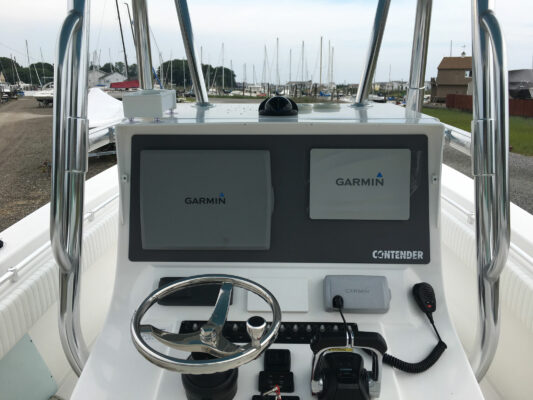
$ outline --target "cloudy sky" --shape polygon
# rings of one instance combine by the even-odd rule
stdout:
[[[318,81],[320,36],[324,36],[324,78],[327,70],[328,41],[334,48],[334,79],[337,83],[359,81],[377,0],[295,0],[280,2],[249,0],[217,1],[213,0],[190,0],[189,5],[198,50],[203,46],[203,62],[221,66],[221,42],[225,44],[225,65],[229,67],[231,59],[238,80],[242,80],[245,62],[248,82],[252,81],[254,65],[257,81],[261,81],[265,44],[268,54],[271,81],[275,81],[275,60],[276,38],[279,37],[279,65],[281,82],[289,78],[289,53],[292,48],[292,79],[301,78],[301,42],[305,42],[304,75]],[[67,10],[67,0],[1,0],[3,19],[0,25],[0,56],[15,56],[19,63],[27,65],[25,45],[27,39],[32,62],[41,61],[40,49],[46,62],[53,62],[58,31]],[[471,55],[470,0],[434,0],[427,71],[427,78],[435,76],[441,57],[450,55],[450,41],[454,57],[463,51]],[[392,79],[408,79],[416,0],[393,0],[376,73],[377,80]],[[508,47],[508,64],[510,69],[533,68],[533,2],[529,0],[496,0],[495,11],[502,24]],[[159,65],[159,51],[163,60],[183,57],[184,52],[173,0],[149,0],[149,16],[156,44],[152,38],[154,65]],[[102,62],[124,60],[114,0],[92,0],[90,48],[98,53]],[[124,0],[120,0],[119,4],[125,35],[128,62],[133,64],[135,53]]]

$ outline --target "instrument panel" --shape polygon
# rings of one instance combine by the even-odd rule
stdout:
[[[137,135],[132,136],[130,232],[129,258],[133,261],[333,262],[338,263],[400,263],[427,264],[430,260],[430,239],[429,234],[427,137],[423,135],[193,135]]]

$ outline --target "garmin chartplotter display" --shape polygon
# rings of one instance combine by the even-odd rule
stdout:
[[[310,153],[310,219],[362,220],[409,220],[410,177],[411,151],[407,149],[312,149]]]
[[[142,245],[144,249],[157,250],[267,250],[270,246],[270,227],[273,202],[269,152],[262,150],[143,150],[140,155],[140,206]]]

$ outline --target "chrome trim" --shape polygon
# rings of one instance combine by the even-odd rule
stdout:
[[[88,152],[91,152],[111,143],[115,143],[115,125],[108,125],[102,127],[94,128],[89,130],[88,143]]]
[[[499,277],[508,257],[510,235],[508,176],[508,90],[505,46],[498,22],[492,10],[492,0],[472,0],[472,41],[474,91],[473,96],[472,149],[472,163],[475,185],[477,259],[479,319],[477,333],[477,347],[470,361],[479,382],[484,377],[494,357],[498,344],[500,327],[499,314]]]
[[[52,250],[59,268],[59,332],[62,345],[69,363],[76,374],[80,375],[89,353],[81,332],[79,302],[79,293],[81,266],[81,243],[82,239],[84,186],[87,167],[88,124],[87,115],[89,16],[89,0],[70,0],[68,4],[69,10],[60,32],[56,57],[53,130],[53,154],[50,233]]]
[[[151,53],[150,36],[147,7],[146,0],[132,0],[132,8],[135,34],[134,35],[134,39],[137,61],[138,73],[140,88],[145,90],[149,90],[153,89],[153,73]]]
[[[390,0],[379,0],[378,3],[371,35],[371,39],[370,44],[366,58],[366,62],[363,71],[353,107],[354,106],[364,106],[367,104],[369,91],[374,76],[384,31],[390,4]]]
[[[445,128],[444,132],[445,134],[445,144],[450,146],[452,148],[459,151],[464,154],[470,157],[472,156],[471,147],[471,133],[458,128],[454,127],[450,125],[444,124]]]
[[[415,21],[410,74],[406,108],[412,111],[421,112],[423,103],[425,87],[425,76],[430,29],[432,6],[432,0],[418,0]]]
[[[190,74],[195,89],[196,103],[200,106],[209,106],[208,95],[203,74],[201,62],[197,54],[194,43],[194,39],[191,21],[186,0],[175,0],[175,3],[185,50],[187,57]]]
[[[246,329],[249,336],[251,340],[251,345],[254,347],[260,347],[260,339],[262,338],[265,331],[267,327],[267,325],[266,321],[262,318],[262,323],[258,326],[254,326],[250,323],[250,319],[247,320],[246,325]]]
[[[255,359],[275,341],[280,327],[282,314],[279,304],[271,292],[262,286],[248,279],[230,275],[214,275],[208,274],[185,278],[153,291],[141,304],[133,315],[130,326],[130,332],[134,346],[148,361],[160,367],[186,374],[207,374],[225,371],[236,368]],[[141,320],[150,307],[166,296],[189,287],[213,283],[222,284],[214,311],[208,322],[201,327],[199,332],[184,334],[177,334],[163,331],[150,325],[142,325]],[[236,345],[228,341],[221,333],[227,314],[231,292],[233,286],[239,287],[255,293],[268,303],[272,311],[272,323],[260,340],[241,346]],[[168,356],[151,348],[142,337],[142,333],[151,335],[161,342],[173,348],[189,352],[200,352],[207,353],[219,358],[208,360],[186,360]]]

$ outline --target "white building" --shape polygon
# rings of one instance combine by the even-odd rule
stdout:
[[[115,72],[110,73],[103,76],[99,79],[99,84],[104,86],[109,87],[111,83],[119,82],[123,82],[127,79],[124,75],[120,73],[115,71]]]
[[[95,69],[89,71],[88,83],[90,88],[98,86],[109,87],[111,83],[124,81],[127,79],[124,75],[120,73],[115,71],[116,72],[107,73],[103,71]]]
[[[386,92],[395,91],[402,91],[407,89],[407,82],[403,81],[389,81],[391,82],[387,82],[375,83],[378,87],[377,91],[388,91]]]

